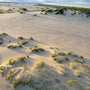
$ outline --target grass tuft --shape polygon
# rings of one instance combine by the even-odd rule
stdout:
[[[90,87],[86,88],[89,90],[90,90]]]
[[[20,43],[23,45],[28,44],[28,41],[21,41]]]
[[[16,62],[15,61],[14,59],[10,59],[9,62],[10,65],[12,65]]]
[[[4,44],[3,43],[3,41],[0,41],[0,45]]]
[[[21,36],[19,37],[17,38],[21,40],[25,39]]]
[[[4,73],[1,69],[0,71],[0,75],[4,75]]]
[[[15,48],[19,47],[22,48],[22,45],[8,45],[7,48]]]
[[[35,48],[28,48],[32,51],[30,52],[35,52],[44,51],[44,49],[42,48],[37,47],[39,46],[35,46]]]
[[[35,40],[31,37],[28,39],[33,40]]]
[[[81,71],[79,70],[74,70],[74,73],[76,77],[81,77],[82,75]]]
[[[20,85],[22,85],[22,81],[20,80],[15,81],[13,83],[13,87],[15,88]]]
[[[70,62],[70,67],[71,69],[75,69],[78,65],[78,63],[74,62]]]

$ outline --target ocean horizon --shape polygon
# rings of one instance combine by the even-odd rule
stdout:
[[[11,2],[5,1],[0,1],[0,3],[20,3],[33,4],[41,4],[54,5],[66,6],[77,7],[90,8],[90,1],[87,0],[87,2],[57,2],[51,1],[53,2],[45,0],[29,1],[30,0],[26,1],[12,1],[8,0]],[[56,0],[56,1],[57,1],[58,0]],[[64,0],[64,1],[65,1],[66,0]]]

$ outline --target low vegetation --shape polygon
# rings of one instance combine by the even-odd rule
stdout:
[[[4,70],[6,68],[4,66],[0,66],[0,70]]]
[[[8,45],[7,48],[15,48],[19,47],[22,48],[22,45]]]
[[[4,75],[3,71],[1,69],[0,71],[0,75]]]
[[[1,33],[0,36],[7,36],[9,34],[5,33]]]
[[[31,37],[28,39],[33,40],[35,40]]]
[[[19,62],[27,62],[25,61],[26,57],[19,57],[15,59],[10,59],[8,63],[8,64],[12,65]]]
[[[74,70],[74,73],[76,77],[81,77],[82,76],[82,72],[79,70]]]
[[[21,14],[25,14],[25,11],[21,10],[18,12]]]
[[[0,40],[3,40],[2,36],[1,38],[0,36]]]
[[[44,51],[44,49],[37,46],[34,47],[36,48],[28,48],[32,51],[30,52],[39,52]]]
[[[24,45],[28,44],[30,42],[26,41],[20,41],[21,44]]]
[[[75,80],[69,80],[68,82],[68,86],[73,86],[72,90],[78,90],[76,89],[81,90],[82,90],[82,86]]]
[[[60,70],[58,70],[60,74],[64,76],[67,75],[67,71],[65,69],[61,68],[58,69]]]
[[[79,64],[76,62],[70,62],[70,67],[71,69],[75,69]]]
[[[67,57],[65,52],[62,52],[58,50],[55,50],[53,54],[52,52],[50,55],[53,59],[54,60],[58,62],[59,63],[67,61],[69,61],[69,58]]]
[[[3,43],[3,41],[0,41],[0,45],[4,44]]]
[[[90,90],[90,87],[86,88],[89,90]]]
[[[21,36],[19,37],[17,38],[21,40],[25,39]]]
[[[34,14],[34,16],[37,16],[37,14]]]

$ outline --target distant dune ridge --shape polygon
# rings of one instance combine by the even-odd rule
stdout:
[[[71,11],[71,8],[67,7],[58,7],[45,5],[29,4],[9,4],[5,3],[7,4],[1,4],[0,8],[0,90],[90,90],[90,46],[89,48],[90,42],[90,22],[89,9],[83,8],[85,9],[79,8],[74,8]],[[82,10],[78,12],[78,9]]]

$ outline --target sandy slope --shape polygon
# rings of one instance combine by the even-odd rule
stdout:
[[[26,55],[30,55],[31,59],[32,57],[32,63],[29,65],[33,66],[34,63],[38,61],[43,61],[47,64],[51,66],[52,66],[59,65],[53,61],[49,56],[52,51],[50,48],[51,47],[57,47],[61,49],[62,50],[67,50],[75,52],[80,54],[84,56],[87,60],[87,64],[90,65],[90,18],[87,18],[83,16],[77,16],[79,15],[74,16],[66,15],[68,16],[56,15],[50,15],[52,14],[45,15],[41,15],[39,12],[28,12],[25,14],[14,13],[6,14],[1,14],[0,17],[0,33],[6,32],[10,35],[5,38],[4,36],[4,44],[0,46],[0,64],[2,64],[6,63],[9,59],[18,57]],[[35,40],[31,42],[21,50],[21,49],[14,50],[10,49],[8,49],[5,47],[9,44],[8,40],[11,40],[11,43],[15,43],[19,41],[17,38],[18,36],[22,36],[26,38],[33,37]],[[44,53],[38,54],[31,54],[29,49],[28,48],[30,44],[32,46],[33,44],[42,47],[46,50]],[[0,90],[2,90],[2,88],[5,90],[13,90],[12,85],[10,84],[2,78],[0,76]],[[2,8],[18,7],[23,7],[23,5],[13,5],[9,6],[2,6]],[[25,87],[26,89],[23,88],[23,86],[19,86],[16,90],[29,90],[27,86]],[[36,8],[35,8],[35,6],[26,5],[25,8],[26,6],[29,10],[32,7],[34,9],[37,9],[37,5]],[[83,85],[88,86],[84,84],[86,83],[81,82]],[[34,16],[35,13],[38,15],[36,16]],[[65,78],[66,80],[67,82],[67,78]],[[77,79],[78,81],[80,80],[78,79]],[[64,83],[64,80],[63,81]]]

